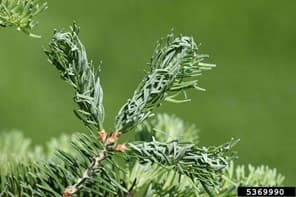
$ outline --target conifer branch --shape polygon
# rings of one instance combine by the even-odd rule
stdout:
[[[197,54],[197,47],[193,39],[181,36],[175,39],[172,34],[168,36],[167,44],[160,44],[155,51],[155,58],[151,60],[151,73],[146,76],[143,83],[138,87],[137,103],[139,100],[139,94],[145,96],[143,103],[136,107],[136,117],[131,117],[134,121],[131,126],[128,119],[125,123],[123,117],[130,117],[122,109],[117,117],[116,131],[104,141],[104,147],[93,160],[91,164],[73,186],[68,186],[64,193],[65,196],[74,194],[85,181],[90,178],[97,167],[105,157],[109,150],[124,152],[124,145],[120,145],[109,148],[110,143],[108,141],[114,134],[131,129],[147,117],[152,109],[156,106],[160,105],[162,101],[168,98],[168,92],[179,92],[189,88],[197,88],[197,80],[184,80],[200,74],[203,69],[212,67],[212,65],[207,65],[200,62],[207,56]],[[55,32],[52,40],[49,45],[49,50],[45,51],[49,58],[49,60],[60,72],[62,78],[73,86],[76,92],[74,100],[79,105],[80,109],[75,110],[75,114],[88,126],[96,126],[100,132],[105,132],[102,125],[104,116],[104,110],[102,106],[102,101],[103,95],[99,79],[97,73],[93,71],[92,65],[88,63],[86,52],[78,37],[79,29],[75,23],[69,32]],[[132,127],[119,128],[118,125],[129,125]],[[125,104],[128,109],[133,104],[129,103]],[[174,95],[169,98],[172,102]]]
[[[32,28],[36,26],[39,22],[35,21],[35,17],[45,10],[47,9],[47,4],[46,2],[42,3],[39,3],[39,0],[0,0],[0,27],[10,27],[14,26],[17,27],[17,30],[22,31],[29,35],[33,37],[41,37],[39,36],[31,33]]]
[[[78,104],[79,108],[80,109],[74,110],[75,115],[86,124],[85,125],[91,128],[96,127],[99,131],[103,130],[104,113],[103,100],[103,93],[99,77],[99,68],[95,69],[92,63],[88,61],[86,50],[78,37],[79,32],[79,28],[74,22],[70,32],[54,32],[53,38],[49,44],[49,49],[45,51],[49,59],[50,63],[54,65],[59,71],[62,79],[69,83],[74,88],[75,92],[74,102]]]
[[[222,175],[224,170],[228,167],[228,162],[226,154],[238,141],[237,140],[233,140],[223,145],[217,147],[201,148],[196,147],[194,144],[186,143],[183,144],[176,141],[173,141],[169,143],[165,143],[154,140],[151,142],[145,142],[138,144],[134,144],[130,143],[128,144],[131,150],[128,154],[128,157],[134,157],[143,164],[146,163],[156,163],[160,165],[167,166],[174,166],[175,170],[182,175],[188,176],[194,182],[199,182],[204,185],[204,187],[217,189],[220,184]]]
[[[170,195],[187,196],[232,196],[234,189],[243,184],[267,184],[271,186],[282,183],[283,177],[275,171],[265,167],[256,168],[249,166],[249,175],[245,172],[244,167],[233,168],[232,160],[234,156],[229,154],[231,148],[236,144],[238,140],[233,140],[220,146],[214,147],[197,147],[197,129],[191,125],[187,125],[180,119],[163,115],[156,116],[156,120],[142,122],[150,116],[155,108],[160,106],[164,101],[179,103],[188,101],[186,90],[192,88],[204,90],[198,87],[197,82],[193,77],[201,75],[202,71],[211,69],[214,65],[202,62],[208,56],[197,54],[198,46],[193,39],[185,36],[174,37],[171,33],[167,38],[158,43],[150,63],[150,70],[139,85],[134,94],[121,109],[116,117],[115,132],[108,134],[103,127],[104,116],[103,99],[103,93],[97,69],[88,60],[85,48],[78,37],[79,27],[74,23],[70,32],[55,31],[46,53],[50,62],[58,69],[63,80],[69,83],[75,90],[74,102],[78,104],[78,109],[74,111],[76,115],[90,130],[89,134],[76,134],[71,140],[72,149],[60,149],[55,151],[58,143],[65,143],[65,139],[51,143],[51,152],[44,158],[36,156],[29,158],[23,163],[19,162],[19,158],[15,158],[15,165],[9,168],[5,166],[5,173],[0,175],[0,196],[91,196],[130,197],[140,190],[144,188],[143,196],[165,196]],[[130,130],[137,127],[137,137],[142,141],[125,144],[118,144],[118,140],[121,134]],[[20,1],[14,0],[0,1],[1,6],[14,2],[21,2],[29,4],[11,4],[15,5],[32,5],[38,1],[28,0]],[[24,140],[20,144],[28,154],[34,149],[29,148],[28,142]],[[180,100],[175,99],[180,93],[184,93],[184,98]],[[4,23],[0,14],[0,26],[10,26]],[[127,159],[126,165],[120,166],[122,158]],[[6,141],[0,139],[0,145]],[[143,142],[147,139],[151,141]]]
[[[150,62],[150,70],[146,75],[135,91],[133,96],[122,107],[117,115],[115,127],[117,131],[126,132],[132,129],[152,114],[153,109],[160,106],[164,100],[177,103],[189,101],[185,91],[190,88],[194,88],[200,90],[204,90],[198,87],[197,80],[192,78],[202,74],[202,71],[210,69],[216,65],[203,63],[203,60],[209,56],[198,53],[198,46],[192,38],[184,36],[180,36],[175,38],[173,34],[169,34],[167,38],[158,43]],[[184,93],[185,98],[180,100],[175,99],[180,93]]]

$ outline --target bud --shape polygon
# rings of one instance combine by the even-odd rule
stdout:
[[[115,149],[115,151],[120,152],[125,152],[127,148],[125,144],[118,144]]]
[[[106,144],[111,144],[116,142],[119,138],[121,134],[120,132],[116,132],[112,133],[112,134],[107,140]]]
[[[71,197],[73,193],[74,194],[77,190],[77,189],[72,187],[71,185],[70,187],[66,188],[64,192],[63,193],[63,197]]]

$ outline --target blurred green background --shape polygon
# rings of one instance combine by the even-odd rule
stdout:
[[[0,130],[16,128],[25,132],[26,136],[32,137],[35,144],[44,142],[50,138],[61,134],[85,130],[81,122],[76,119],[72,112],[74,105],[72,101],[73,93],[71,88],[60,79],[56,70],[46,60],[42,47],[46,47],[54,29],[67,28],[75,19],[81,27],[81,37],[87,48],[89,56],[96,63],[103,61],[101,77],[105,95],[104,102],[107,117],[105,127],[109,130],[113,128],[114,118],[119,108],[133,92],[141,78],[154,48],[156,40],[165,35],[173,28],[175,32],[193,36],[197,41],[202,43],[201,52],[211,54],[209,62],[217,64],[217,68],[200,77],[200,85],[208,90],[205,92],[191,91],[192,102],[184,104],[166,104],[157,111],[173,113],[186,120],[195,123],[201,129],[200,140],[202,145],[212,145],[224,143],[232,137],[242,139],[236,149],[239,153],[238,163],[266,164],[276,168],[286,176],[286,185],[296,185],[296,128],[295,124],[296,96],[295,82],[296,66],[296,6],[296,1],[291,0],[281,1],[262,0],[258,1],[234,1],[160,0],[90,1],[50,0],[48,10],[39,17],[40,25],[33,31],[42,35],[42,39],[34,39],[12,29],[0,29]]]

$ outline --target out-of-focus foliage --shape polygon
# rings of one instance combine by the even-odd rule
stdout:
[[[168,197],[174,194],[179,197],[190,197],[201,196],[205,197],[209,195],[202,189],[202,185],[194,183],[188,177],[179,175],[173,170],[170,168],[163,168],[155,164],[142,164],[136,163],[128,173],[130,187],[135,179],[138,184],[134,187],[136,192],[135,193],[139,192],[142,196],[150,196],[157,197],[161,196]],[[267,166],[262,166],[256,167],[250,164],[235,166],[232,161],[226,170],[221,183],[221,187],[214,193],[214,196],[221,197],[237,197],[237,186],[281,186],[283,183],[284,177],[278,173],[276,169],[272,169]],[[248,170],[244,170],[247,166]]]
[[[0,27],[9,27],[13,26],[17,27],[17,30],[22,31],[34,37],[38,37],[38,36],[31,33],[32,28],[37,25],[38,22],[35,19],[36,16],[47,8],[47,4],[46,2],[42,3],[39,3],[39,0],[0,0]]]
[[[178,139],[178,141],[187,142],[191,142],[195,144],[198,144],[198,136],[199,131],[195,125],[194,124],[186,123],[185,121],[174,115],[169,115],[164,113],[162,114],[157,114],[156,117],[155,117],[150,120],[145,121],[136,128],[136,139],[141,140],[147,140],[150,139],[151,141],[153,136],[157,139],[163,142],[167,142]]]
[[[61,135],[61,136],[57,138],[53,138],[44,145],[32,145],[31,139],[24,136],[23,132],[16,130],[12,130],[10,131],[2,131],[0,134],[0,170],[2,175],[6,173],[9,168],[20,163],[25,164],[30,161],[35,161],[37,162],[42,160],[46,160],[50,158],[54,155],[56,150],[59,149],[65,151],[69,151],[71,148],[69,141],[71,140],[72,136],[65,135]]]
[[[277,169],[262,165],[260,166],[255,166],[251,164],[243,165],[235,165],[231,161],[230,164],[225,172],[221,186],[220,190],[217,194],[217,196],[222,197],[237,197],[237,187],[242,186],[259,187],[263,187],[282,186],[285,179],[283,175],[277,172]]]

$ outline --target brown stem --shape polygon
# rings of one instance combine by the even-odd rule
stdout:
[[[100,140],[104,145],[103,150],[101,150],[97,156],[93,158],[93,160],[90,165],[84,172],[81,178],[78,179],[74,185],[70,186],[67,187],[63,193],[63,197],[70,197],[78,191],[80,187],[82,187],[85,181],[86,181],[91,177],[93,173],[99,166],[102,160],[103,161],[106,157],[107,153],[110,148],[118,152],[124,152],[126,148],[124,144],[120,144],[119,146],[114,146],[116,141],[117,141],[121,134],[120,132],[116,132],[112,133],[107,139],[107,133],[103,130],[99,132],[98,132]]]
[[[107,153],[107,149],[105,144],[103,150],[101,150],[99,154],[95,157],[90,165],[84,172],[81,178],[78,179],[74,185],[70,186],[67,187],[63,193],[63,197],[70,197],[75,193],[77,192],[80,187],[82,187],[83,183],[92,176],[93,172],[99,167],[101,161],[105,159]]]

